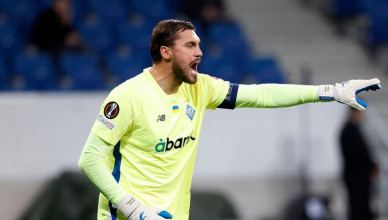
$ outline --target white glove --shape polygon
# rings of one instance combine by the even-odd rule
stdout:
[[[136,199],[132,196],[128,194],[117,204],[117,209],[125,216],[126,216],[128,220],[157,220],[172,219],[172,215],[168,212],[154,207],[148,207],[145,205],[140,201]]]
[[[360,99],[356,97],[357,94],[365,90],[368,91],[370,89],[374,91],[381,88],[380,80],[376,78],[372,79],[366,80],[351,80],[340,83],[336,83],[335,85],[323,85],[319,86],[318,91],[318,96],[321,101],[330,101],[335,100],[341,103],[346,104],[361,111],[365,110],[367,107],[367,103]]]

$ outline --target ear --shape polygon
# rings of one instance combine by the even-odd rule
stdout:
[[[160,49],[160,53],[163,59],[167,59],[168,60],[172,58],[172,53],[171,48],[170,48],[166,46],[161,46]]]

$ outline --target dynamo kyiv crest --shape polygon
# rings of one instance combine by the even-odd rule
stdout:
[[[195,114],[195,109],[188,104],[187,103],[186,111],[186,115],[191,119],[189,120],[193,120],[193,118]]]

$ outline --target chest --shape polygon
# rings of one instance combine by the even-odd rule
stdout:
[[[192,140],[195,139],[197,126],[201,117],[201,110],[200,106],[196,105],[190,97],[183,94],[177,94],[173,96],[163,96],[157,95],[145,97],[144,98],[137,107],[139,113],[136,117],[134,123],[136,128],[131,135],[133,141],[141,140],[143,146],[155,146],[159,143],[171,143],[165,147],[169,149],[173,147],[180,148]],[[171,146],[173,141],[174,146]]]

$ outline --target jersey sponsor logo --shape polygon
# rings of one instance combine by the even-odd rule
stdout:
[[[118,115],[119,111],[119,105],[115,102],[109,102],[104,108],[104,114],[106,118],[110,119],[114,119]]]
[[[186,111],[186,115],[191,119],[189,120],[193,120],[193,118],[195,114],[195,109],[188,104],[187,103]]]
[[[111,130],[113,130],[115,128],[115,124],[101,115],[98,115],[97,120],[101,123],[106,127],[110,129]]]
[[[193,140],[196,140],[196,138],[190,135],[188,136],[183,138],[179,138],[175,140],[170,140],[170,138],[168,136],[165,142],[163,139],[159,139],[159,143],[155,145],[155,151],[158,152],[165,152],[169,151],[173,149],[179,149],[183,147]]]

